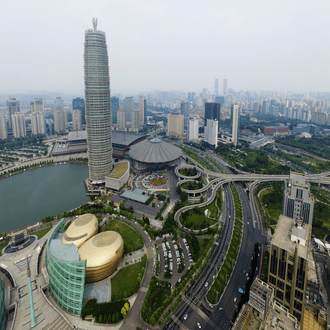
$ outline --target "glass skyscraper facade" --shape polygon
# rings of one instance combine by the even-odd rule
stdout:
[[[117,124],[117,113],[119,109],[119,98],[117,97],[111,97],[111,106],[112,120],[112,124]]]
[[[97,30],[97,20],[93,18],[93,30],[85,30],[84,61],[85,91],[86,121],[88,153],[89,179],[91,184],[101,184],[105,182],[105,176],[109,174],[113,168],[112,151],[112,139],[111,130],[112,126],[111,119],[111,108],[110,89],[109,72],[107,47],[105,33]]]
[[[86,125],[85,112],[85,106],[84,99],[80,98],[76,98],[72,100],[72,109],[75,110],[79,110],[81,111],[82,121],[82,125]]]

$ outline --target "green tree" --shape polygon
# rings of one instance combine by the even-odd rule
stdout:
[[[99,317],[99,323],[102,323],[103,319],[102,314],[100,314]]]

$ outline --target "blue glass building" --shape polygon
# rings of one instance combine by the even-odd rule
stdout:
[[[79,110],[81,111],[82,119],[82,125],[86,125],[85,112],[85,106],[84,99],[80,98],[76,98],[72,100],[72,109],[75,110]]]
[[[111,104],[112,120],[112,124],[117,124],[117,113],[119,109],[119,98],[117,97],[111,97]]]

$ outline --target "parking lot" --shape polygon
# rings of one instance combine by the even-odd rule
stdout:
[[[157,238],[155,242],[157,244],[159,259],[159,268],[158,277],[163,280],[166,280],[174,284],[179,281],[189,268],[193,261],[192,256],[189,249],[189,246],[186,240],[179,237],[175,242],[172,236],[163,236],[165,237]]]

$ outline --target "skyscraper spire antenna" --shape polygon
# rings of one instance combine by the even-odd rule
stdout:
[[[93,28],[96,32],[97,29],[97,26],[98,22],[97,18],[93,18]]]

